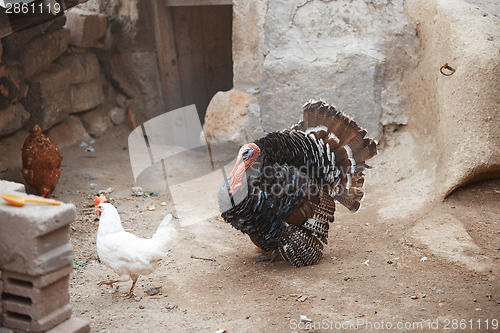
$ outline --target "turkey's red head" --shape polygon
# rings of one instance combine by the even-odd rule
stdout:
[[[234,190],[242,186],[243,185],[241,181],[243,176],[245,172],[252,163],[257,159],[260,154],[260,149],[257,145],[253,143],[249,143],[242,146],[238,154],[237,160],[235,165],[230,175],[231,180],[229,193],[233,194]]]

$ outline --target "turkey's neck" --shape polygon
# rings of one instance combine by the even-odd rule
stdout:
[[[255,142],[260,147],[262,156],[261,163],[263,167],[271,165],[275,163],[282,164],[292,164],[297,157],[292,149],[290,149],[289,144],[291,142],[289,134],[286,132],[273,132]]]

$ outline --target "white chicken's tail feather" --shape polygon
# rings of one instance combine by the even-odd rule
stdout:
[[[171,214],[167,214],[164,218],[160,224],[158,228],[158,230],[161,228],[165,227],[169,225],[172,219],[173,218]]]
[[[158,227],[156,233],[151,238],[159,242],[162,246],[167,247],[171,246],[175,240],[177,236],[177,232],[176,228],[172,222],[172,215],[168,214],[162,221]]]

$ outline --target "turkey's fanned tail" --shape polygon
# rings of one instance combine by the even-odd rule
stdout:
[[[360,128],[355,121],[337,110],[332,106],[321,100],[319,101],[310,101],[304,105],[303,120],[292,128],[304,132],[308,135],[313,135],[319,141],[323,141],[326,147],[325,155],[332,168],[325,176],[326,190],[331,196],[352,211],[358,211],[363,195],[364,171],[367,167],[366,161],[377,154],[376,142],[372,139],[365,138],[366,130]]]

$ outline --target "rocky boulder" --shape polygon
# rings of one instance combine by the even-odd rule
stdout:
[[[264,134],[260,124],[260,110],[257,95],[234,89],[226,92],[218,92],[212,99],[207,109],[203,131],[206,140],[210,143],[233,143],[239,145],[246,143],[258,138]]]
[[[500,122],[498,121],[500,101],[498,90],[500,83],[500,21],[494,16],[474,6],[459,0],[408,0],[406,4],[408,13],[417,29],[422,47],[420,63],[410,77],[410,123],[423,145],[428,145],[429,158],[436,161],[436,171],[435,192],[439,197],[443,198],[460,186],[482,179],[500,176]]]

